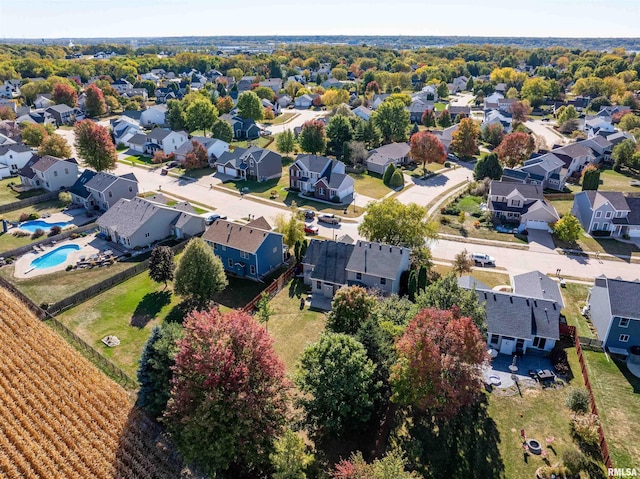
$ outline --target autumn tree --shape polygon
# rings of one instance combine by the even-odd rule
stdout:
[[[329,108],[342,104],[349,102],[349,91],[342,89],[330,89],[323,94],[321,98],[322,103]]]
[[[178,343],[171,394],[164,416],[164,421],[183,457],[208,475],[216,476],[220,473],[230,477],[248,476],[261,477],[269,462],[269,455],[274,452],[272,440],[283,432],[289,397],[289,383],[286,378],[284,366],[273,350],[273,341],[265,329],[246,313],[233,311],[223,314],[216,309],[201,312],[192,312],[185,321],[183,337]]]
[[[575,216],[569,213],[565,213],[553,226],[553,233],[562,241],[570,243],[577,241],[580,237],[582,229],[580,222]]]
[[[306,469],[314,460],[313,454],[307,453],[307,448],[302,437],[290,429],[286,429],[283,435],[276,439],[274,443],[274,450],[270,457],[274,472],[271,479],[307,479]]]
[[[382,135],[383,143],[399,142],[406,141],[410,123],[410,116],[401,100],[387,100],[378,106],[370,122],[373,121],[380,131]]]
[[[523,132],[515,132],[505,136],[503,140],[495,150],[502,164],[510,168],[518,166],[528,159],[535,149],[535,142],[532,136]]]
[[[479,153],[478,140],[480,136],[480,129],[474,121],[468,118],[466,118],[460,121],[458,130],[453,135],[453,139],[451,143],[450,148],[455,154],[462,158],[471,158]]]
[[[117,152],[110,135],[106,128],[90,120],[83,120],[76,123],[74,128],[75,138],[75,147],[80,157],[83,158],[87,165],[99,172],[107,170],[107,171],[115,169],[117,157]]]
[[[342,160],[342,155],[345,143],[348,143],[353,137],[353,130],[350,122],[347,117],[340,115],[335,115],[330,120],[326,128],[326,135],[328,140],[327,145],[327,149],[328,153],[334,155],[339,161]]]
[[[228,283],[221,260],[213,252],[210,246],[200,238],[195,238],[190,240],[185,248],[175,273],[174,289],[175,293],[186,298],[199,307],[205,306],[212,298],[215,293],[224,290]]]
[[[302,354],[296,369],[295,382],[301,392],[299,403],[305,412],[306,422],[313,432],[326,436],[341,436],[345,433],[356,430],[363,424],[368,422],[373,411],[378,385],[373,381],[375,366],[368,357],[364,346],[352,337],[344,334],[324,333],[318,342],[307,347]]]
[[[448,110],[444,110],[438,115],[437,119],[437,123],[440,127],[445,128],[449,128],[452,124],[452,119],[449,111]]]
[[[598,190],[600,183],[600,171],[596,165],[590,165],[583,170],[582,175],[582,191],[591,190]]]
[[[234,133],[232,127],[228,121],[219,119],[213,124],[211,134],[212,138],[216,138],[229,143],[233,140]]]
[[[501,143],[504,138],[504,132],[502,124],[498,123],[493,123],[484,127],[482,131],[482,139],[493,147],[497,147]]]
[[[264,114],[264,109],[258,96],[252,91],[246,91],[239,95],[237,105],[240,117],[247,119],[253,119],[254,121],[258,121],[262,119]]]
[[[455,255],[452,265],[452,269],[457,275],[461,276],[466,273],[470,273],[472,270],[474,264],[469,255],[469,252],[465,249]]]
[[[490,178],[496,180],[500,179],[503,173],[503,169],[499,161],[497,153],[492,153],[480,159],[476,162],[474,169],[474,178],[477,180],[482,180],[485,178]]]
[[[174,252],[169,246],[157,246],[152,250],[149,262],[149,277],[154,281],[158,283],[164,283],[166,288],[168,281],[172,281],[174,277],[175,264],[174,259]]]
[[[15,120],[16,116],[15,112],[14,112],[13,108],[6,106],[0,106],[0,120],[8,120],[12,121]]]
[[[27,145],[35,148],[40,146],[45,138],[52,134],[54,130],[51,125],[47,125],[35,123],[27,123],[22,125],[21,135],[23,143]]]
[[[143,349],[137,373],[137,377],[140,387],[138,394],[138,403],[153,419],[161,416],[165,409],[170,396],[171,382],[173,375],[172,369],[175,363],[174,358],[178,350],[177,342],[182,336],[182,326],[178,323],[165,322],[160,326],[154,327]]]
[[[410,154],[414,161],[422,164],[424,176],[426,173],[426,164],[434,162],[443,164],[447,156],[444,146],[436,136],[429,132],[423,131],[412,136],[410,144]]]
[[[334,466],[334,470],[330,474],[331,478],[336,479],[418,479],[420,476],[415,472],[408,472],[404,470],[407,465],[407,460],[401,452],[397,451],[392,451],[382,458],[377,458],[371,463],[367,463],[360,452],[352,453],[349,459],[343,459]]]
[[[394,198],[386,198],[380,201],[371,203],[367,206],[365,215],[358,228],[358,233],[370,241],[411,248],[424,245],[426,239],[435,239],[437,235],[437,225],[427,222],[427,209],[414,203],[405,204]]]
[[[483,390],[482,368],[488,361],[485,343],[480,332],[469,317],[460,316],[458,311],[446,311],[434,309],[422,309],[409,324],[397,344],[398,362],[392,367],[390,380],[393,392],[392,400],[399,403],[416,407],[439,418],[452,418],[463,408],[477,402]]]
[[[288,248],[292,249],[297,241],[303,242],[305,238],[304,227],[304,222],[301,221],[295,211],[295,208],[291,208],[291,212],[288,216],[284,213],[280,213],[275,216],[273,230],[284,235],[283,242]]]
[[[293,132],[289,128],[280,134],[276,138],[276,145],[279,152],[285,155],[289,155],[289,154],[294,152],[296,144],[295,139]]]
[[[102,90],[93,84],[90,84],[85,91],[86,96],[84,110],[85,108],[85,114],[90,118],[94,118],[105,114],[107,110],[105,99]]]
[[[220,114],[226,114],[230,112],[234,107],[233,99],[229,96],[222,96],[218,98],[215,106]]]
[[[549,89],[547,82],[544,78],[538,77],[531,77],[524,81],[521,91],[521,98],[528,100],[531,106],[536,107],[541,105],[544,101]]]
[[[434,111],[432,110],[427,109],[423,114],[421,119],[423,126],[427,127],[428,128],[432,128],[436,126],[436,119]]]
[[[60,158],[70,158],[72,154],[72,151],[65,138],[57,134],[52,134],[44,138],[38,149],[38,155],[43,156],[48,155]]]
[[[57,104],[65,104],[73,109],[77,104],[78,96],[76,90],[68,84],[63,83],[59,83],[54,86],[52,94],[52,100]]]
[[[195,100],[189,104],[185,111],[185,116],[186,124],[190,131],[203,130],[203,136],[206,136],[207,130],[211,130],[214,124],[217,120],[218,114],[217,110],[208,98],[203,97]]]
[[[186,170],[191,170],[195,169],[204,168],[209,165],[209,159],[208,152],[201,143],[194,139],[191,141],[192,145],[192,150],[188,153],[185,156],[184,166]]]
[[[360,286],[344,286],[335,293],[332,302],[332,308],[327,317],[327,328],[336,333],[342,333],[354,335],[363,323],[372,318],[375,313],[377,305],[377,299],[364,288]]]
[[[303,151],[315,155],[323,153],[327,144],[324,123],[317,120],[309,120],[303,124],[298,140],[300,146]]]
[[[512,115],[513,120],[517,122],[523,123],[527,121],[532,110],[530,105],[527,100],[513,102],[510,107],[510,111]]]

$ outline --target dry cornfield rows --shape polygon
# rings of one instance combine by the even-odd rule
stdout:
[[[0,288],[0,476],[10,478],[171,478],[180,476],[180,469],[171,451],[158,433],[157,427],[133,407],[125,391],[103,374],[55,333],[37,319],[17,300],[6,291]]]

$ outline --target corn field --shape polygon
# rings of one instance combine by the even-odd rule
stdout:
[[[5,290],[0,288],[0,478],[172,478],[181,476],[179,462],[155,425],[133,406],[126,392],[97,369],[31,313],[27,308]]]

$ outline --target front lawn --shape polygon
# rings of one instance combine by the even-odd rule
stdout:
[[[365,172],[359,174],[353,173],[349,174],[354,180],[354,187],[357,194],[361,194],[371,198],[378,199],[382,198],[387,194],[394,190],[383,183],[382,177],[374,173]]]
[[[162,166],[159,164],[154,164],[151,157],[143,155],[131,155],[133,156],[128,156],[122,161],[131,163],[132,165],[137,164],[149,166]]]
[[[285,112],[277,116],[276,116],[274,120],[262,120],[261,122],[266,125],[277,125],[282,124],[288,122],[292,120],[299,115],[299,113],[291,112]]]
[[[289,187],[289,178],[288,169],[283,169],[283,175],[279,178],[261,182],[245,180],[233,180],[225,182],[220,186],[240,192],[244,191],[245,193],[250,194],[267,199],[272,199],[276,201],[281,201],[287,194],[287,192],[282,190]],[[272,198],[271,191],[277,192],[277,197]]]
[[[273,136],[265,137],[262,136],[254,140],[235,140],[230,143],[230,149],[233,151],[236,147],[247,148],[252,145],[262,148],[267,148],[274,140]]]
[[[640,258],[640,249],[633,244],[618,241],[610,238],[594,237],[587,235],[583,231],[579,239],[574,243],[569,243],[561,241],[554,235],[553,237],[556,247],[567,249],[578,249],[587,252],[594,252],[607,253],[613,255],[631,256],[636,258]]]
[[[0,180],[0,205],[8,204],[28,198],[46,193],[46,191],[42,189],[33,189],[19,193],[13,190],[10,186],[12,184],[20,184],[19,178],[15,177],[11,178],[7,178]]]
[[[486,269],[476,268],[469,274],[473,277],[491,288],[502,285],[510,285],[510,278],[508,274],[494,271],[487,271]],[[453,270],[451,266],[436,264],[431,268],[441,275],[444,276]]]
[[[306,346],[318,340],[325,327],[326,318],[324,313],[309,310],[306,305],[304,310],[300,310],[300,297],[307,297],[307,288],[300,279],[294,279],[270,301],[270,305],[273,310],[273,314],[268,323],[268,330],[274,340],[274,348],[279,357],[283,360],[289,373],[293,373],[296,362]]]

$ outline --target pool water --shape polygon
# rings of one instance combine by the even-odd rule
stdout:
[[[30,265],[31,267],[39,269],[51,268],[65,262],[68,256],[71,252],[80,250],[80,246],[75,244],[71,244],[67,245],[61,246],[33,260]]]
[[[69,226],[74,224],[70,222],[55,222],[51,223],[41,220],[33,220],[31,221],[27,221],[23,223],[18,226],[19,229],[27,231],[31,233],[35,232],[36,229],[43,229],[47,234],[53,226],[59,226],[63,229]]]

